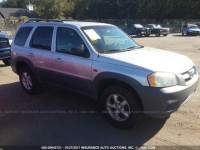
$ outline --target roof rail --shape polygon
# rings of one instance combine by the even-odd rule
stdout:
[[[70,21],[74,21],[71,19],[62,20],[56,19],[31,19],[26,22],[27,23],[41,22],[59,22]]]

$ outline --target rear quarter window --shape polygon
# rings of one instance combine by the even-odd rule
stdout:
[[[33,27],[21,27],[17,33],[14,41],[14,44],[20,46],[24,46],[31,31],[32,31]]]

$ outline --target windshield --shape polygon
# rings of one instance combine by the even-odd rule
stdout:
[[[198,26],[194,25],[193,26],[189,26],[190,29],[199,29]]]
[[[126,34],[121,30],[117,27],[113,26],[90,26],[88,27],[83,27],[81,28],[84,33],[95,49],[100,53],[107,53],[115,51],[115,52],[133,50],[131,49],[142,47],[135,42]]]
[[[162,28],[162,26],[158,24],[159,25],[153,25],[155,29],[156,28]]]
[[[143,28],[143,26],[139,24],[135,24],[135,27],[138,28]]]

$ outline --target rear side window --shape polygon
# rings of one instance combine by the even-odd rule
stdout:
[[[15,45],[24,46],[28,37],[30,33],[33,28],[34,27],[21,27],[16,35],[14,43]]]
[[[38,27],[35,31],[33,35],[30,43],[30,47],[41,49],[50,51],[51,49],[52,40],[53,30],[55,28],[51,27]]]

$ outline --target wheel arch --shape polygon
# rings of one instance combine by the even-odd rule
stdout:
[[[22,66],[26,66],[30,68],[31,70],[31,71],[35,72],[36,70],[32,63],[29,59],[22,57],[18,58],[15,60],[16,64],[15,62],[16,66],[16,71],[19,76],[19,72]]]
[[[95,83],[95,94],[97,98],[98,102],[100,100],[100,96],[105,88],[112,86],[120,86],[124,87],[135,94],[137,97],[139,101],[139,103],[142,109],[143,109],[143,104],[140,96],[136,89],[138,88],[135,88],[139,85],[141,85],[137,80],[133,79],[130,77],[124,75],[112,73],[105,73],[101,74],[101,77],[97,77],[96,81],[94,81]]]

